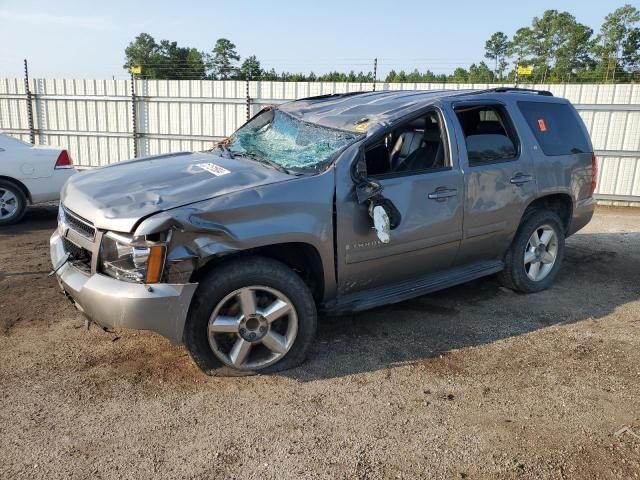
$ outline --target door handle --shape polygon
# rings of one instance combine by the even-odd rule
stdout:
[[[515,174],[510,180],[510,183],[519,186],[532,181],[535,179],[532,175],[528,175],[520,173]]]
[[[453,197],[457,195],[457,189],[450,189],[442,187],[428,194],[428,198],[434,200],[440,201],[444,201],[446,198]]]

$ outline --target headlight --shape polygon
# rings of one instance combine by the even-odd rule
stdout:
[[[102,273],[117,279],[131,282],[144,283],[156,283],[160,281],[165,257],[165,246],[144,241],[134,240],[130,237],[112,232],[107,232],[102,239],[100,257]]]

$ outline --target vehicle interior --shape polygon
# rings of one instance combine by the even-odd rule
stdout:
[[[372,177],[386,175],[435,170],[449,166],[448,154],[444,140],[444,134],[439,116],[435,110],[390,132],[378,143],[367,149],[365,156],[367,175]]]
[[[455,112],[464,133],[466,143],[469,162],[471,166],[511,160],[517,156],[517,145],[516,136],[513,128],[507,119],[506,114],[501,108],[491,105],[474,105],[474,106],[455,107]]]

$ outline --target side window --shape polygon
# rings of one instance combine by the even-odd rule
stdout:
[[[367,175],[371,177],[417,173],[439,170],[450,166],[445,132],[439,114],[434,111],[401,126],[388,133],[382,140],[368,148],[365,152],[365,158],[367,169]]]
[[[591,153],[589,143],[580,124],[579,118],[572,108],[568,104],[526,101],[519,101],[518,106],[528,125],[538,142],[545,155],[549,156],[566,155],[576,153]]]
[[[454,109],[464,133],[470,167],[514,160],[517,156],[519,143],[515,131],[507,114],[503,107],[495,105],[474,105],[472,106],[461,106]]]

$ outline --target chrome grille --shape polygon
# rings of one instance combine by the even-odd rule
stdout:
[[[64,216],[63,222],[70,228],[77,232],[81,235],[93,241],[95,237],[96,230],[94,226],[88,221],[63,206]]]

